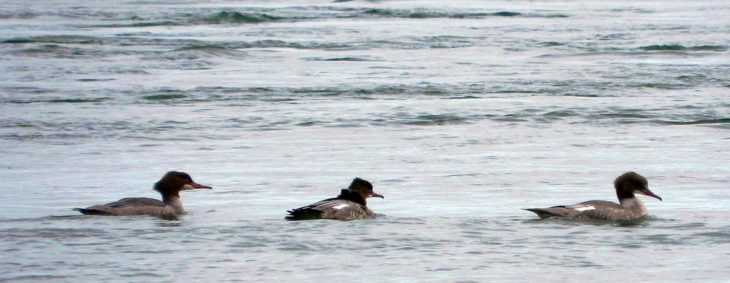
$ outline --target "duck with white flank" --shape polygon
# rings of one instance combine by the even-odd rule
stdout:
[[[617,196],[619,200],[619,205],[613,202],[598,200],[588,201],[572,205],[562,206],[555,206],[548,208],[531,208],[526,210],[536,213],[541,219],[553,217],[582,220],[630,221],[639,219],[648,215],[647,210],[641,201],[635,197],[635,193],[641,194],[662,200],[662,198],[650,191],[648,185],[646,178],[634,172],[626,172],[615,179],[614,184]]]
[[[150,198],[143,198],[139,197],[129,198],[125,198],[103,205],[96,205],[85,208],[78,208],[74,209],[86,215],[130,216],[133,215],[146,215],[158,217],[165,219],[175,219],[185,212],[181,200],[179,193],[184,190],[203,189],[212,189],[212,187],[195,183],[187,173],[174,171],[170,171],[163,176],[162,179],[155,183],[154,189],[160,193],[162,197],[162,201]]]
[[[375,217],[375,213],[366,206],[366,199],[370,197],[375,197],[384,198],[383,196],[374,192],[372,184],[365,180],[359,178],[355,178],[347,189],[342,189],[340,195],[335,198],[326,199],[310,205],[288,211],[289,215],[284,219],[289,220],[335,219],[333,220],[348,220],[369,219]]]

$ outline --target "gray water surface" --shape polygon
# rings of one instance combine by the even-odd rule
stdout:
[[[313,281],[324,282],[576,282],[583,281],[722,282],[730,280],[729,180],[730,140],[730,5],[725,1],[298,1],[71,1],[0,1],[0,247],[0,281],[17,282],[215,282],[222,281],[273,282]],[[641,173],[664,202],[642,197],[652,216],[640,222],[619,224],[541,220],[521,208],[569,204],[592,199],[615,200],[612,179],[629,169]],[[142,217],[94,217],[79,215],[71,209],[133,196],[157,197],[151,185],[169,169],[189,172],[197,182],[214,186],[214,190],[182,193],[188,214],[176,222]],[[366,221],[284,222],[284,211],[337,195],[355,176],[369,180],[385,198],[368,202],[379,218]]]

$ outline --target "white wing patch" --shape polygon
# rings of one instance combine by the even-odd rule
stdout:
[[[347,204],[341,204],[336,206],[335,206],[332,208],[339,210],[341,209],[350,206]]]
[[[589,210],[595,210],[595,207],[590,205],[584,205],[580,206],[573,207],[571,208],[580,212],[586,211]]]

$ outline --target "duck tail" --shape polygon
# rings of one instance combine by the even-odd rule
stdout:
[[[92,209],[77,208],[73,208],[72,210],[77,211],[85,215],[109,215],[109,213],[103,211]]]
[[[543,208],[527,208],[523,210],[534,212],[532,213],[535,213],[542,219],[558,216],[558,215],[551,212]]]
[[[287,212],[289,215],[286,216],[285,219],[291,221],[302,220],[306,220],[321,219],[322,213],[321,211],[320,211],[304,207],[306,208],[301,208],[289,210]]]

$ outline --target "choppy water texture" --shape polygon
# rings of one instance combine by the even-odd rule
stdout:
[[[0,1],[0,234],[0,281],[105,282],[110,281],[385,282],[604,281],[730,281],[729,164],[730,156],[730,3],[724,1],[309,1],[27,1]],[[665,202],[645,199],[652,216],[643,222],[622,225],[542,220],[520,208],[572,203],[592,199],[613,200],[612,179],[629,169],[642,173]],[[150,187],[167,169],[189,171],[198,182],[216,187],[213,191],[188,192],[183,195],[189,214],[174,222],[149,218],[107,218],[75,215],[71,208],[112,201],[125,196],[155,196]],[[284,211],[335,195],[356,176],[372,181],[385,199],[369,203],[381,218],[362,222],[283,222]]]

